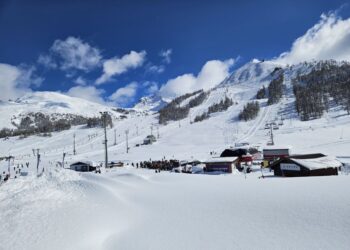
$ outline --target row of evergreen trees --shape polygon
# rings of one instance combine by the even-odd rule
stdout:
[[[71,126],[82,125],[86,124],[88,128],[99,126],[103,126],[103,122],[101,117],[88,118],[81,116],[77,115],[67,114],[63,116],[50,116],[40,112],[36,113],[29,113],[24,117],[21,118],[19,124],[11,123],[17,128],[13,129],[4,128],[0,130],[0,138],[15,136],[26,136],[43,133],[47,135],[52,132],[56,132],[70,129]],[[107,126],[113,126],[112,118],[110,114],[106,114],[106,120]]]
[[[279,102],[282,97],[283,93],[283,85],[284,77],[283,70],[280,70],[280,72],[278,76],[270,82],[269,86],[268,87],[268,105],[271,105]]]
[[[296,111],[299,115],[301,120],[308,120],[321,117],[323,113],[329,110],[331,103],[334,105],[340,106],[350,114],[350,63],[345,63],[339,64],[333,61],[320,61],[310,73],[296,77],[293,81],[293,91],[296,99],[295,104]]]
[[[183,119],[187,117],[189,113],[190,108],[196,107],[197,106],[204,102],[208,95],[208,93],[203,91],[204,90],[200,90],[189,94],[186,94],[176,98],[173,100],[159,111],[159,123],[161,124],[165,124],[169,121],[175,121]],[[195,97],[191,99],[187,105],[181,106],[180,105],[183,101],[193,96],[194,96],[196,96]]]
[[[204,120],[209,118],[210,117],[208,113],[209,112],[204,112],[203,114],[199,115],[198,115],[194,118],[193,122],[200,122]]]
[[[257,101],[253,101],[246,104],[243,109],[240,113],[239,115],[239,119],[242,120],[246,121],[255,119],[257,116],[260,110],[260,106],[258,102]]]
[[[225,98],[218,103],[214,104],[209,107],[207,112],[202,113],[204,114],[199,115],[194,118],[194,122],[199,122],[209,118],[211,113],[213,113],[225,111],[231,106],[233,105],[233,101],[229,98],[226,95]]]
[[[87,123],[86,124],[88,128],[99,127],[103,127],[104,125],[104,121],[102,117],[92,117],[87,119]],[[108,126],[112,128],[113,127],[113,123],[112,118],[110,114],[106,113],[106,124],[107,128]]]
[[[49,116],[40,117],[40,121],[36,120],[35,119],[35,123],[29,116],[25,116],[27,117],[22,118],[19,124],[16,129],[11,129],[3,128],[0,132],[0,138],[15,136],[27,136],[42,133],[46,133],[44,134],[50,133],[55,131],[59,131],[66,130],[71,128],[71,122],[65,119],[60,119],[53,121],[52,121],[47,117]]]
[[[233,105],[233,101],[229,98],[226,95],[225,98],[218,103],[211,105],[208,109],[208,114],[219,112],[226,111],[229,107]]]
[[[284,72],[282,68],[276,67],[272,73],[271,72],[271,77],[273,77],[273,79],[270,83],[267,89],[264,85],[260,90],[259,89],[256,95],[256,99],[263,99],[268,98],[268,105],[271,105],[279,102],[283,94],[283,90]]]
[[[267,98],[267,95],[265,86],[264,86],[259,90],[258,91],[256,97],[256,99],[263,99]]]

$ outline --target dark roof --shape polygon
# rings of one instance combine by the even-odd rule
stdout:
[[[289,156],[289,158],[300,159],[310,159],[324,157],[325,155],[321,153],[316,153],[312,154],[307,154],[293,155]]]
[[[275,165],[276,166],[283,161],[288,160],[298,164],[299,165],[301,164],[294,161],[292,160],[295,159],[315,159],[323,157],[325,157],[325,155],[321,153],[317,153],[313,154],[307,154],[293,155],[286,157],[281,158],[278,160],[269,165],[270,168],[274,169]]]
[[[249,152],[248,151],[247,149],[240,148],[236,148],[238,149],[226,149],[221,153],[220,157],[242,157],[240,156],[245,155]]]
[[[89,162],[85,161],[87,162],[81,161],[77,161],[79,162],[75,162],[70,165],[70,166],[81,165],[87,165],[92,166],[94,165],[90,162]]]

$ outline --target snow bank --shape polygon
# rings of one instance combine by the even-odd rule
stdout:
[[[7,249],[243,249],[279,249],[283,248],[298,249],[347,249],[350,243],[347,233],[350,227],[350,218],[348,214],[350,206],[350,197],[347,191],[350,187],[350,176],[295,178],[270,178],[258,179],[258,173],[249,174],[246,180],[243,175],[219,175],[215,176],[176,174],[163,172],[158,174],[144,169],[123,168],[109,171],[101,175],[87,173],[82,175],[71,171],[61,171],[38,178],[13,180],[0,188],[0,239]]]

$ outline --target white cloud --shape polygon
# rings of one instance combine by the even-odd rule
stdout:
[[[98,89],[93,86],[76,86],[71,88],[65,93],[68,95],[74,97],[76,97],[88,100],[89,101],[96,102],[102,104],[106,104],[102,96],[105,92],[103,89]]]
[[[286,64],[293,64],[305,61],[320,60],[332,59],[337,60],[350,60],[350,18],[346,19],[342,19],[338,14],[333,12],[328,14],[322,14],[320,21],[311,28],[302,36],[295,40],[290,51],[284,53],[275,59],[276,62]]]
[[[130,69],[134,69],[141,66],[144,63],[146,55],[145,51],[138,52],[132,51],[128,54],[127,54],[120,58],[117,58],[117,57],[104,61],[103,66],[103,73],[101,77],[100,77],[96,80],[96,84],[102,84],[110,80],[113,76],[118,75],[124,73]]]
[[[164,50],[160,51],[159,56],[161,56],[162,57],[164,62],[168,64],[171,62],[172,49],[166,49],[168,50]]]
[[[102,57],[98,48],[93,47],[79,38],[74,37],[70,36],[63,40],[56,39],[52,46],[48,55],[39,55],[38,62],[49,68],[59,68],[64,71],[69,70],[81,70],[87,72],[97,67],[101,64]]]
[[[87,84],[87,80],[84,78],[80,76],[74,81],[77,85],[85,86]]]
[[[40,86],[43,80],[43,78],[38,77],[34,75],[35,67],[18,67],[7,64],[0,64],[0,100],[4,100],[13,99],[21,96],[27,92],[31,92],[31,86]]]
[[[124,87],[117,89],[109,98],[109,99],[118,105],[124,106],[135,100],[135,98],[137,91],[138,86],[136,82],[132,82]]]
[[[142,86],[145,90],[146,95],[151,95],[159,91],[159,88],[157,83],[152,81],[147,81],[143,83]]]
[[[48,68],[53,69],[57,68],[58,67],[57,63],[53,60],[52,56],[44,54],[40,55],[37,61],[38,61],[38,63],[43,65]]]
[[[163,65],[153,65],[151,64],[147,66],[147,71],[152,73],[156,73],[159,74],[164,72],[165,70],[165,66]]]
[[[213,60],[206,62],[197,76],[190,74],[184,74],[177,77],[173,79],[168,80],[166,84],[162,85],[160,89],[160,94],[165,98],[173,98],[177,96],[196,91],[201,89],[208,90],[214,87],[224,80],[229,74],[229,68],[235,63],[234,59],[229,59],[225,61]]]

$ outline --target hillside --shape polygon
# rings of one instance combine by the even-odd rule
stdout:
[[[99,112],[108,111],[117,115],[117,113],[112,110],[112,108],[92,102],[80,98],[72,97],[56,92],[32,92],[34,93],[29,93],[18,99],[13,101],[1,102],[0,105],[0,113],[1,111],[0,124],[1,128],[12,128],[14,127],[13,123],[18,124],[21,118],[30,113],[42,113],[56,119],[68,115],[77,115],[85,117],[101,116]]]
[[[275,63],[266,61],[262,62],[254,60],[236,71],[220,85],[208,92],[206,98],[197,106],[190,108],[187,116],[177,121],[170,121],[163,125],[159,124],[159,115],[153,111],[148,114],[147,110],[153,109],[154,105],[144,106],[143,112],[128,112],[124,120],[117,117],[122,113],[117,113],[110,108],[75,98],[68,97],[58,94],[38,93],[31,97],[27,96],[11,103],[1,104],[10,108],[4,110],[5,114],[2,118],[2,124],[9,124],[5,117],[11,117],[15,114],[21,114],[34,110],[54,113],[59,112],[68,112],[90,116],[97,116],[101,110],[108,110],[116,114],[114,118],[114,128],[108,130],[108,138],[112,159],[139,160],[170,158],[188,159],[193,158],[204,159],[209,157],[209,152],[213,151],[220,152],[223,148],[232,146],[236,143],[247,141],[259,147],[264,147],[270,138],[268,134],[269,130],[265,130],[265,124],[272,122],[280,123],[279,130],[274,130],[275,140],[278,144],[294,146],[294,152],[319,152],[330,153],[334,155],[348,155],[346,147],[350,142],[350,138],[348,126],[350,119],[346,111],[338,106],[334,105],[320,118],[302,122],[295,109],[295,100],[291,82],[296,76],[310,72],[314,68],[320,67],[318,63],[314,62],[290,66],[283,69],[283,95],[277,103],[268,106],[268,98],[259,99],[260,111],[256,119],[245,122],[238,119],[239,114],[247,103],[256,99],[257,92],[263,86],[267,87],[273,78],[277,68]],[[87,129],[82,126],[76,126],[68,131],[53,133],[51,137],[44,140],[35,136],[24,139],[12,138],[2,143],[0,154],[5,155],[9,154],[20,155],[30,154],[34,146],[45,151],[48,157],[56,161],[64,151],[72,152],[72,135],[76,134],[78,143],[77,148],[79,155],[74,158],[85,157],[97,160],[103,160],[103,148],[101,143],[103,138],[102,129],[98,128]],[[194,122],[195,117],[201,115],[214,105],[219,103],[225,98],[230,98],[234,103],[225,111],[211,113],[208,118],[201,122]],[[138,147],[134,145],[142,143],[144,138],[151,133],[159,137],[158,141],[152,145]],[[182,100],[179,106],[184,107],[196,96],[191,96]],[[128,135],[130,151],[127,155],[125,130],[130,130]],[[318,138],[306,142],[299,138]],[[96,133],[98,137],[90,140],[89,135]],[[326,146],[335,144],[333,148]]]
[[[178,120],[159,124],[159,114],[153,110],[153,101],[147,98],[137,111],[111,108],[54,93],[41,93],[6,104],[17,114],[25,114],[33,109],[39,112],[64,115],[68,113],[90,116],[98,115],[102,109],[117,115],[112,116],[114,128],[107,127],[108,161],[122,161],[127,165],[123,168],[102,170],[102,174],[80,173],[60,168],[64,152],[67,165],[79,160],[91,160],[100,163],[104,162],[104,133],[101,127],[88,128],[84,125],[73,126],[68,130],[53,133],[48,137],[34,135],[24,138],[18,136],[1,139],[0,156],[15,156],[14,165],[29,163],[28,176],[11,179],[0,186],[0,239],[12,249],[163,249],[217,249],[251,248],[266,249],[294,248],[299,249],[346,249],[350,243],[346,233],[349,227],[349,177],[344,171],[338,176],[295,178],[274,178],[268,169],[263,170],[265,178],[260,178],[261,172],[257,166],[246,176],[240,172],[218,175],[177,174],[165,171],[157,173],[151,170],[131,167],[132,162],[167,159],[190,160],[205,160],[219,154],[224,149],[240,142],[247,142],[260,149],[265,147],[270,138],[264,124],[275,121],[279,129],[273,130],[276,146],[292,145],[292,153],[322,153],[335,156],[342,160],[349,161],[350,135],[350,117],[344,108],[334,104],[319,118],[302,122],[296,110],[292,81],[300,72],[309,73],[317,64],[300,64],[283,69],[283,94],[276,103],[268,105],[269,98],[256,99],[256,94],[263,86],[267,87],[282,72],[271,63],[254,61],[245,66],[244,72],[239,70],[215,88],[207,92],[204,101],[190,108],[189,103],[199,96],[201,92],[180,98],[175,107],[189,107],[188,115]],[[237,117],[246,103],[256,101],[260,104],[260,111],[255,119],[241,122]],[[194,119],[225,99],[230,98],[233,102],[226,110],[210,113],[208,118],[194,123]],[[151,145],[142,145],[143,139],[152,132],[158,141]],[[37,170],[35,152],[39,148],[41,160]],[[7,171],[8,163],[1,161],[0,171]],[[11,111],[3,109],[9,118]],[[73,155],[74,141],[77,154]],[[14,170],[10,168],[11,175],[15,176]],[[36,172],[43,174],[37,178]],[[130,149],[127,154],[127,144]]]

